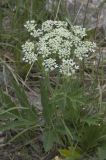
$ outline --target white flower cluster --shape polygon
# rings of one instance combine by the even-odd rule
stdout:
[[[74,26],[70,27],[72,28],[72,33],[73,31],[74,35],[80,37],[78,38],[82,38],[86,36],[87,34],[86,33],[86,29],[81,27],[82,26]]]
[[[50,59],[45,59],[42,64],[44,65],[42,66],[44,66],[46,71],[52,71],[58,67],[58,66],[55,59],[49,58]]]
[[[37,24],[36,24],[34,20],[30,20],[32,21],[27,21],[25,25],[24,26],[30,34],[31,36],[35,37],[35,38],[40,36],[42,33],[43,32],[39,29],[36,29]]]
[[[94,53],[95,52],[96,44],[93,42],[87,41],[83,41],[85,42],[80,42],[79,44],[74,51],[75,56],[80,60],[84,59],[82,58],[87,58],[89,55],[89,53]]]
[[[68,76],[70,76],[76,73],[74,72],[79,69],[79,66],[77,65],[76,64],[73,60],[74,59],[65,59],[67,60],[63,59],[62,62],[62,64],[60,66],[60,72],[65,75]]]
[[[43,23],[42,24],[42,30],[45,32],[50,32],[52,29],[57,28],[64,27],[62,28],[67,28],[67,24],[68,25],[65,21],[56,21],[48,20]]]
[[[86,29],[81,27],[82,26],[68,26],[68,23],[63,21],[56,21],[48,20],[42,23],[42,25],[40,29],[36,29],[37,25],[34,20],[30,21],[27,21],[25,25],[26,28],[30,34],[31,35],[35,38],[34,42],[27,41],[23,46],[22,44],[22,48],[24,55],[23,61],[27,62],[32,63],[38,59],[38,57],[42,57],[42,64],[44,67],[46,71],[52,71],[57,68],[58,68],[59,72],[65,75],[69,76],[75,73],[75,71],[79,68],[77,64],[78,60],[82,60],[83,58],[87,58],[91,53],[95,52],[96,44],[93,42],[88,41],[84,41],[83,39],[86,35]],[[35,48],[36,45],[36,50]]]
[[[32,42],[28,41],[27,40],[23,46],[22,44],[22,50],[24,54],[23,61],[30,63],[28,64],[34,63],[37,59],[37,55],[35,53],[35,44]]]

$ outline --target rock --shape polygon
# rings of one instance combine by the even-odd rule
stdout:
[[[42,111],[41,97],[40,94],[36,93],[34,94],[33,92],[29,92],[27,93],[28,95],[29,101],[31,104],[32,105],[36,107],[34,108],[36,108],[41,111]]]
[[[12,29],[11,24],[11,17],[7,16],[5,16],[2,21],[2,26],[5,32],[6,31],[11,31],[11,27]]]
[[[106,29],[106,0],[63,0],[66,4],[66,8],[68,15],[69,19],[73,22],[78,25],[83,25],[87,28],[92,29],[97,27],[97,25],[100,29],[101,28],[103,27],[105,31]],[[51,6],[55,4],[56,8],[58,4],[54,2],[58,2],[55,0],[48,0],[47,3],[46,8],[51,12],[53,7]]]
[[[102,0],[74,0],[66,0],[67,6],[67,10],[70,16],[71,17],[75,11],[76,20],[75,18],[75,23],[78,24],[82,25],[82,23],[85,27],[90,28],[95,28],[97,25],[100,29],[102,26],[105,30],[106,28],[106,1]],[[74,12],[72,11],[75,10]]]

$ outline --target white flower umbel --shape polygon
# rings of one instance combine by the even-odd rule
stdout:
[[[81,27],[82,26],[72,26],[74,25],[69,26],[67,22],[63,21],[56,21],[48,20],[42,23],[40,29],[37,25],[34,20],[31,21],[27,21],[25,25],[26,28],[30,34],[33,38],[33,42],[27,41],[22,47],[22,51],[23,49],[24,56],[23,60],[31,64],[37,60],[37,56],[42,58],[41,59],[43,60],[42,64],[44,67],[46,71],[52,71],[56,68],[58,67],[61,73],[65,75],[69,76],[73,75],[78,68],[78,65],[76,65],[78,62],[89,57],[89,55],[90,55],[95,52],[96,44],[93,42],[83,40],[86,35],[86,29]]]
[[[27,30],[28,32],[32,32],[36,29],[35,28],[37,25],[34,20],[30,20],[32,21],[26,21],[25,25],[24,26]]]
[[[35,54],[35,44],[33,42],[27,41],[26,40],[25,44],[22,45],[22,51],[24,54],[23,61],[30,63],[28,64],[34,63],[37,59],[37,54]]]
[[[31,36],[36,37],[34,38],[41,36],[42,34],[42,30],[38,29],[36,29],[37,24],[36,24],[34,20],[30,20],[32,21],[27,21],[25,25],[24,26],[28,31],[29,32]]]
[[[80,37],[78,38],[82,38],[86,36],[87,35],[86,32],[86,28],[82,28],[81,26],[71,26],[72,32],[74,32],[74,35]]]
[[[52,71],[58,67],[58,66],[55,59],[49,58],[50,59],[45,59],[43,63],[43,65],[45,69],[45,71]]]
[[[46,58],[47,57],[51,55],[52,54],[59,56],[59,58],[65,58],[69,57],[72,46],[72,33],[67,30],[67,29],[61,27],[59,28],[55,28],[51,30],[51,32],[44,34],[40,39],[38,43],[38,54],[42,54],[42,56]]]
[[[80,42],[78,47],[77,45],[77,47],[74,51],[75,56],[80,60],[84,59],[82,58],[86,58],[90,55],[88,54],[95,52],[96,44],[88,41],[83,41],[85,42]]]
[[[42,30],[45,32],[50,32],[52,29],[57,28],[64,27],[62,28],[67,28],[68,24],[67,22],[63,21],[56,21],[48,20],[42,23]]]
[[[66,76],[70,76],[76,73],[74,72],[79,69],[79,66],[77,65],[76,64],[73,60],[74,59],[66,59],[68,60],[63,59],[62,62],[62,64],[60,66],[60,73],[61,73]]]

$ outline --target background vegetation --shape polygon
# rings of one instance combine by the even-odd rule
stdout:
[[[0,143],[0,159],[16,160],[18,159],[27,160],[51,160],[57,155],[67,160],[87,159],[92,160],[106,160],[106,115],[105,117],[106,109],[106,61],[104,53],[105,53],[105,38],[103,28],[94,27],[89,29],[87,38],[90,40],[96,40],[98,47],[96,53],[89,62],[89,65],[84,64],[82,65],[81,76],[78,80],[69,82],[69,80],[65,81],[65,85],[63,79],[58,82],[54,75],[50,75],[50,79],[43,80],[40,72],[36,66],[31,66],[22,62],[22,57],[21,46],[23,43],[29,36],[24,29],[24,24],[26,20],[35,19],[39,25],[40,24],[47,19],[65,20],[73,23],[78,15],[78,11],[70,17],[66,8],[65,1],[56,0],[49,6],[46,0],[4,0],[0,2],[0,89]],[[97,13],[98,14],[105,3],[105,0],[98,8]],[[83,24],[84,26],[86,19],[86,12],[85,10]],[[42,105],[46,111],[42,114]],[[86,5],[86,11],[90,2],[88,1]],[[74,3],[74,7],[78,4]],[[48,95],[52,95],[50,99]],[[97,24],[98,22],[98,15],[97,17]]]

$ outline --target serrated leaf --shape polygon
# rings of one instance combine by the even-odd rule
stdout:
[[[43,145],[46,152],[50,150],[51,149],[52,149],[54,141],[54,133],[51,131],[46,131],[43,135]]]
[[[57,135],[54,130],[50,129],[52,130],[46,130],[43,134],[43,145],[46,152],[50,151],[55,143],[59,143],[59,139]]]
[[[90,117],[86,117],[80,121],[82,122],[86,122],[89,126],[94,125],[98,125],[99,121],[98,123],[98,118],[96,117],[88,116]]]

